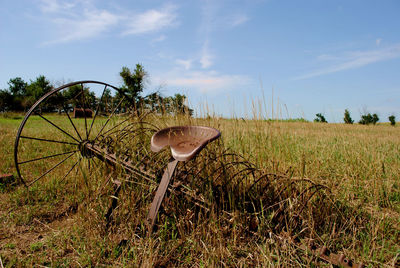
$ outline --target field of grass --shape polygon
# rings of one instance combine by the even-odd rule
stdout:
[[[179,165],[176,176],[188,185],[188,189],[204,202],[200,207],[191,199],[185,199],[178,193],[169,195],[160,214],[156,231],[150,235],[143,227],[152,194],[158,184],[147,183],[118,169],[113,170],[100,161],[92,162],[89,172],[89,161],[83,160],[64,181],[59,180],[76,161],[75,156],[28,188],[11,182],[0,181],[0,256],[4,266],[29,266],[33,265],[54,266],[192,266],[199,267],[222,266],[271,266],[286,267],[331,266],[296,246],[292,241],[296,240],[297,245],[311,239],[337,253],[343,253],[349,258],[373,267],[394,267],[400,265],[400,128],[384,124],[373,126],[233,119],[148,116],[148,121],[160,128],[168,126],[185,124],[210,126],[221,130],[222,139],[209,145],[195,160]],[[22,115],[0,116],[0,173],[16,173],[13,159],[14,141]],[[132,161],[140,161],[143,155],[149,154],[149,135],[140,135],[140,140],[134,137],[125,136],[113,145],[120,150],[129,147]],[[26,135],[41,135],[48,138],[60,137],[60,132],[46,122],[35,118],[24,130]],[[27,159],[37,158],[43,152],[55,152],[69,148],[37,144],[33,146],[21,143],[20,153]],[[113,183],[104,184],[108,177],[122,181],[122,188],[110,227],[105,218],[113,193]],[[146,163],[148,169],[158,176],[168,160],[168,151],[164,151],[154,162]],[[52,165],[29,162],[24,175],[36,177]],[[49,115],[50,119],[67,125],[66,116]],[[75,119],[77,126],[83,126],[83,119]],[[263,182],[251,187],[263,175]]]

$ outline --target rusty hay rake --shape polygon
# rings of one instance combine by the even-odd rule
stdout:
[[[223,148],[220,142],[215,142],[210,146],[206,146],[221,136],[217,129],[201,126],[176,126],[159,129],[156,116],[143,110],[140,115],[131,113],[129,108],[133,102],[130,96],[120,89],[106,83],[94,81],[80,81],[64,85],[49,92],[37,101],[28,111],[19,128],[15,143],[14,154],[16,170],[22,183],[28,187],[39,181],[54,178],[61,182],[81,171],[86,179],[85,183],[90,183],[86,177],[102,166],[123,170],[135,184],[143,184],[149,192],[150,199],[146,221],[147,233],[151,233],[159,216],[160,207],[165,205],[168,214],[165,198],[167,191],[175,201],[175,207],[184,208],[189,203],[192,208],[206,214],[216,210],[222,218],[230,219],[237,212],[241,212],[243,227],[247,232],[259,234],[263,227],[259,223],[264,214],[273,211],[271,221],[275,226],[267,228],[277,233],[282,230],[304,232],[304,223],[312,220],[317,225],[329,220],[336,221],[340,216],[331,203],[326,202],[329,192],[325,187],[310,180],[302,178],[296,179],[287,174],[270,174],[260,169],[242,157]],[[298,246],[331,263],[348,267],[363,267],[363,264],[356,264],[342,255],[330,254],[326,247],[316,247],[314,243],[308,243],[306,247],[297,242]],[[105,216],[109,225],[111,221],[123,180],[112,177],[112,172],[99,188],[110,181],[114,183],[113,199]],[[39,125],[48,125],[52,131],[44,132],[39,130]],[[167,146],[171,147],[171,154],[162,149]],[[325,206],[323,212],[318,211],[319,206]]]

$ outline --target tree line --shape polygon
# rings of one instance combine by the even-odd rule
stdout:
[[[122,67],[120,74],[123,84],[115,96],[111,96],[111,92],[107,89],[104,93],[103,100],[106,99],[108,103],[120,103],[121,110],[133,109],[136,111],[150,110],[162,114],[193,114],[193,110],[186,105],[186,96],[178,93],[173,96],[164,96],[159,92],[154,92],[148,95],[142,95],[148,78],[148,74],[141,64],[136,64],[135,70],[131,70],[127,67]],[[20,77],[13,78],[8,81],[8,88],[4,89],[0,89],[0,112],[5,112],[12,111],[19,112],[26,111],[41,97],[47,93],[55,89],[55,87],[44,75],[40,75],[34,80],[26,82]],[[93,107],[101,100],[88,88],[82,89],[80,85],[76,85],[70,87],[61,94],[55,94],[43,109],[47,112],[61,111],[63,100],[70,100],[69,105],[75,106],[73,96],[77,96],[77,92],[83,91],[87,102]]]
[[[379,118],[377,114],[366,113],[362,115],[361,114],[361,118],[358,123],[363,125],[367,125],[371,124],[375,125],[379,120]],[[346,109],[345,109],[343,121],[347,124],[352,124],[355,122],[354,121],[351,117],[350,112]],[[323,114],[319,113],[317,113],[314,122],[328,123],[326,119]],[[388,117],[390,123],[393,127],[396,124],[395,117],[396,116],[392,115]]]

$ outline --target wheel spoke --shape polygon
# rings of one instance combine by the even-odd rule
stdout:
[[[130,119],[132,119],[128,117],[128,118],[124,120],[120,123],[114,126],[105,132],[104,132],[103,136],[104,135],[110,132],[127,121]]]
[[[95,138],[94,141],[96,141],[98,137],[104,129],[108,123],[111,118],[114,114],[118,108],[122,103],[122,102],[125,98],[124,96],[119,103],[115,108],[112,113],[108,118],[106,122],[101,129]]]
[[[35,179],[27,185],[28,187],[46,175],[59,166],[73,155],[76,154],[74,153],[76,152],[72,153],[61,161],[59,162],[51,168],[48,170],[43,174],[37,178]]]
[[[76,126],[75,125],[71,119],[67,110],[65,106],[65,103],[63,103],[63,107],[65,112],[66,113],[69,120],[78,136],[81,141],[82,141],[82,139],[78,131],[77,130]]]
[[[59,127],[49,120],[41,115],[39,112],[38,114],[35,110],[35,114],[39,115],[39,116],[47,122],[49,123],[65,134],[70,137],[74,140],[79,143],[80,141],[75,138],[64,130]]]
[[[64,144],[77,145],[79,145],[79,143],[74,143],[62,141],[53,140],[40,138],[26,136],[22,136],[21,134],[20,138],[22,138],[34,140],[49,142]]]
[[[79,159],[69,170],[60,181],[61,182],[67,177],[77,164],[79,164],[81,160],[81,158],[79,158]]]
[[[84,87],[82,82],[81,86],[82,94],[83,110],[84,117],[85,121],[85,127],[86,139],[88,139],[88,134],[87,123],[86,108],[85,101],[86,103],[86,98],[84,92]]]
[[[102,102],[102,100],[104,96],[105,90],[107,89],[107,85],[105,86],[100,99],[99,103],[98,103],[94,117],[91,123],[91,124],[89,131],[88,136],[89,138],[93,125],[99,110],[100,106],[100,105]]]
[[[62,153],[55,154],[33,159],[20,162],[17,164],[23,164],[31,162],[38,161],[44,159],[46,159],[58,156],[65,155],[70,153],[74,153],[80,151],[78,150],[73,150],[75,151],[71,151]]]

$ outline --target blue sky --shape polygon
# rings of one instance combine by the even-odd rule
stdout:
[[[27,81],[35,79],[39,75],[44,75],[55,84],[79,80],[98,80],[118,86],[122,84],[118,73],[124,65],[133,69],[136,63],[141,63],[150,74],[146,94],[159,89],[164,95],[183,93],[187,95],[191,106],[199,113],[210,111],[225,116],[252,116],[252,106],[262,106],[262,115],[270,117],[274,109],[274,116],[313,119],[316,113],[323,113],[330,122],[342,122],[344,109],[349,109],[353,118],[357,120],[363,112],[377,113],[384,122],[392,113],[400,120],[400,1],[335,0],[295,1],[274,0],[212,1],[158,1],[44,0],[1,0],[0,11],[0,88],[7,88],[8,79],[19,76]]]

